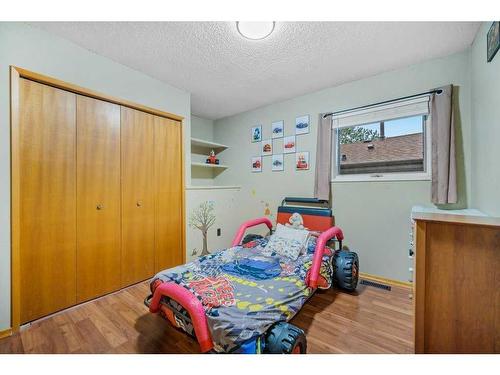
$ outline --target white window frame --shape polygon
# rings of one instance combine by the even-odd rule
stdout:
[[[388,181],[426,181],[431,180],[431,166],[432,168],[431,151],[432,144],[431,135],[431,115],[429,110],[428,114],[422,114],[422,116],[426,116],[424,120],[423,135],[424,133],[424,171],[420,172],[391,172],[367,174],[338,174],[339,156],[337,150],[336,130],[341,128],[357,126],[352,124],[343,126],[337,125],[337,121],[332,120],[332,159],[331,182],[337,183],[340,182],[365,182]],[[381,110],[379,106],[373,108],[363,109],[362,114],[370,113],[370,110],[374,112]],[[392,108],[398,105],[403,105],[410,101],[403,100],[390,105]],[[411,117],[409,116],[402,116],[400,117],[384,118],[378,121],[388,121],[400,118]],[[361,113],[359,111],[353,111],[353,115]],[[424,96],[430,99],[429,94]],[[358,124],[363,126],[363,123]],[[335,114],[332,116],[335,118]]]

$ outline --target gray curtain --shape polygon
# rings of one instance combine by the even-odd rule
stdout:
[[[430,103],[431,107],[432,159],[432,202],[436,204],[457,203],[456,166],[455,143],[455,129],[453,105],[453,85],[438,88],[443,92],[432,94]]]
[[[332,115],[325,118],[320,113],[318,123],[318,134],[316,154],[315,173],[315,179],[314,194],[316,198],[328,200],[330,199],[331,179],[331,167],[332,145],[331,139],[332,129]]]

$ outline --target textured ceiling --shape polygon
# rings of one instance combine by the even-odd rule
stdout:
[[[480,24],[472,22],[363,22],[278,22],[274,32],[268,38],[258,41],[247,40],[238,34],[234,22],[161,22],[157,23],[119,22],[102,22],[60,23],[50,22],[32,24],[76,43],[88,49],[191,93],[192,114],[209,119],[217,119],[304,94],[430,59],[444,56],[466,49],[472,42]]]

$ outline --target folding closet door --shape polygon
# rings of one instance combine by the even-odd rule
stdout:
[[[155,221],[154,176],[154,116],[140,111],[125,107],[121,107],[121,157],[122,179],[122,285],[128,285],[146,279],[154,274],[154,265],[155,261],[154,252]]]
[[[12,145],[18,154],[19,180],[19,207],[12,207],[18,211],[18,216],[20,277],[20,324],[28,322],[72,305],[76,303],[76,160],[76,98],[75,94],[21,78],[19,84],[19,116],[18,143]]]
[[[120,141],[120,106],[100,100],[78,95],[77,100],[77,301],[81,302],[116,290],[121,287],[121,210]]]
[[[182,131],[181,122],[160,117],[155,117],[155,181],[157,201],[155,247],[155,272],[179,265],[183,262],[183,232],[182,213],[183,191],[182,160]]]

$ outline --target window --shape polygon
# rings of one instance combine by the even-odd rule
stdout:
[[[403,180],[430,179],[430,163],[429,152],[430,140],[428,128],[429,121],[428,96],[395,102],[379,106],[375,106],[356,111],[344,112],[333,115],[333,148],[334,152],[333,175],[334,181]]]

